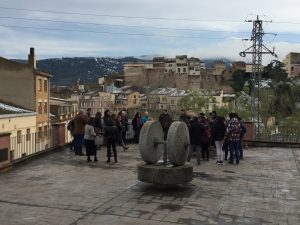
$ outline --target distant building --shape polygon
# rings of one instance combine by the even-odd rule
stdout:
[[[122,110],[122,109],[131,110],[136,110],[140,109],[141,105],[140,100],[140,93],[135,91],[127,90],[115,94],[115,103],[113,106],[113,110],[116,112],[118,112]]]
[[[113,105],[115,102],[115,97],[113,94],[105,92],[100,92],[96,94],[94,93],[79,96],[79,109],[86,113],[88,108],[91,108],[91,113],[94,117],[97,112],[101,112],[103,114],[106,109],[112,110],[113,106]]]
[[[290,52],[286,57],[283,62],[284,62],[286,73],[287,71],[288,77],[288,78],[292,78],[300,75],[300,53]]]
[[[190,60],[188,60],[189,66],[189,75],[198,75],[198,77],[201,73],[201,63],[200,59],[196,58],[192,58],[194,57],[188,59]]]
[[[51,121],[54,122],[67,122],[74,118],[77,114],[79,111],[79,107],[77,102],[65,99],[50,97],[50,105]]]
[[[175,111],[179,109],[179,103],[180,99],[184,97],[189,95],[192,91],[179,90],[175,88],[159,88],[154,90],[150,93],[149,100],[149,109],[152,110],[162,110],[166,109],[168,110]]]
[[[20,106],[31,111],[37,112],[36,121],[36,126],[37,132],[42,136],[42,141],[44,135],[46,140],[49,137],[47,137],[50,124],[49,107],[49,94],[50,90],[49,86],[51,75],[48,73],[40,70],[36,68],[36,60],[34,52],[34,48],[30,48],[30,53],[28,56],[28,64],[24,64],[20,63],[0,57],[0,98],[4,101],[6,101]]]
[[[232,70],[231,72],[233,73],[238,70],[246,71],[246,63],[242,61],[237,61],[232,63],[232,67],[231,71]]]
[[[188,74],[189,70],[188,72],[188,60],[187,55],[177,55],[175,61],[176,59],[176,74]]]

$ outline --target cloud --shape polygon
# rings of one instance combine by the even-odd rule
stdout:
[[[27,57],[29,47],[36,47],[36,51],[42,58],[49,57],[74,56],[124,56],[129,55],[133,56],[158,54],[165,55],[187,54],[204,58],[222,57],[237,60],[242,58],[237,54],[245,48],[240,39],[245,37],[249,38],[252,28],[252,23],[245,23],[244,19],[254,19],[256,14],[261,14],[263,19],[272,19],[275,23],[264,23],[264,32],[275,32],[280,34],[270,46],[275,46],[281,60],[290,51],[299,51],[299,32],[297,28],[300,24],[285,23],[281,22],[300,22],[299,5],[297,0],[279,0],[271,2],[266,0],[241,1],[231,0],[222,1],[218,0],[203,1],[195,0],[184,1],[174,0],[125,0],[61,0],[43,1],[29,0],[25,1],[9,0],[2,0],[0,6],[18,8],[35,9],[53,11],[77,12],[81,14],[59,14],[31,11],[9,10],[0,9],[1,16],[20,17],[35,19],[62,20],[75,22],[74,24],[37,21],[28,21],[9,19],[1,19],[0,25],[6,25],[61,29],[61,31],[36,29],[8,28],[0,27],[1,36],[0,43],[0,55],[5,57],[22,58]],[[179,30],[147,29],[137,28],[81,24],[77,22],[84,23],[115,24],[126,25],[160,27],[171,27],[179,29],[193,29],[197,31]],[[192,20],[168,20],[133,18],[107,17],[83,14],[92,14],[121,15],[129,17],[139,17],[181,19],[189,18]],[[72,32],[62,30],[87,30],[97,32],[106,32],[111,34]],[[138,36],[115,34],[111,33],[121,33],[153,35],[162,35],[160,36]],[[230,31],[228,32],[208,32],[203,30]],[[184,38],[182,36],[191,36],[200,38]],[[264,63],[271,58],[264,56]],[[167,36],[180,36],[183,38],[174,38]],[[245,43],[248,47],[251,43]]]

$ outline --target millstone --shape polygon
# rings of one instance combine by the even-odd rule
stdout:
[[[160,158],[162,155],[163,149],[163,145],[161,144],[156,144],[159,142],[163,142],[163,138],[164,136],[162,128],[160,122],[156,121],[147,121],[143,126],[140,133],[139,141],[140,153],[142,158],[144,162],[152,164],[156,163]]]
[[[190,143],[189,132],[187,125],[183,122],[177,121],[172,123],[169,129],[167,137],[167,151],[169,160],[173,165],[178,166],[184,165],[185,162],[188,154],[188,148]]]

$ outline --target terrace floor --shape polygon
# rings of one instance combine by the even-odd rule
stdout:
[[[165,225],[178,224],[198,225],[205,224],[246,224],[250,225],[263,224],[287,224],[300,225],[300,149],[276,148],[252,148],[245,150],[245,158],[238,166],[229,164],[217,165],[214,159],[197,166],[194,158],[194,180],[187,185],[171,190],[161,190],[137,181],[136,166],[140,159],[137,145],[131,145],[127,152],[119,151],[119,163],[106,164],[104,150],[100,151],[99,162],[87,163],[85,157],[74,156],[69,149],[48,154],[37,159],[22,163],[8,171],[0,173],[0,225],[17,225],[21,224],[36,225],[56,225],[129,224]]]

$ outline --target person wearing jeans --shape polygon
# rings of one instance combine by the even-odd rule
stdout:
[[[84,155],[82,151],[82,147],[84,138],[85,130],[85,125],[87,121],[86,122],[85,117],[83,111],[80,111],[76,116],[74,119],[74,147],[75,155],[80,155],[80,156]]]
[[[241,129],[241,125],[237,118],[239,116],[235,113],[230,113],[229,116],[230,119],[227,125],[226,132],[225,136],[226,136],[227,139],[229,144],[230,154],[230,159],[229,163],[232,164],[233,164],[235,157],[236,163],[237,164],[239,164],[239,159],[240,159],[239,155],[238,144],[240,140]]]

